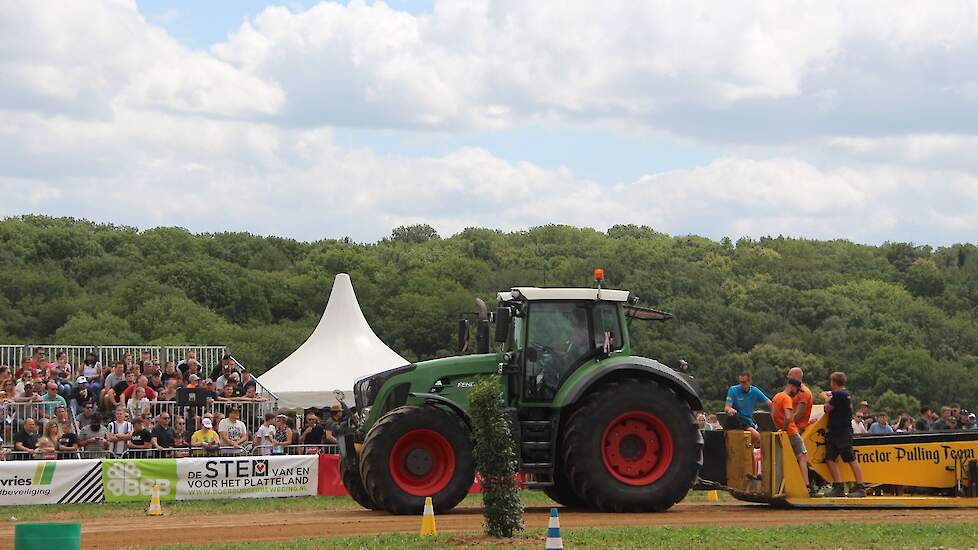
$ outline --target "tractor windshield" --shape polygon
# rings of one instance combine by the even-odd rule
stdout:
[[[560,384],[572,371],[599,352],[609,352],[619,349],[621,340],[617,311],[613,304],[569,302],[539,302],[531,304],[526,335],[524,394],[530,400],[549,400],[553,398]]]

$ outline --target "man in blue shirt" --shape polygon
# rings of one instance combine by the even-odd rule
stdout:
[[[750,432],[754,448],[759,447],[760,436],[753,418],[753,412],[758,402],[770,407],[771,401],[761,390],[751,384],[752,378],[750,373],[744,371],[738,375],[739,384],[731,386],[727,392],[725,407],[728,418],[727,427],[731,429],[741,428]]]
[[[877,415],[876,421],[870,427],[869,432],[875,434],[889,434],[894,433],[893,427],[888,424],[888,415],[884,412],[882,412]]]

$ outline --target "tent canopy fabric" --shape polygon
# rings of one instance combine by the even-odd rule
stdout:
[[[352,405],[352,390],[355,379],[410,364],[378,338],[368,324],[361,310],[348,274],[342,273],[336,276],[325,311],[315,330],[300,347],[278,364],[257,378],[261,384],[277,395],[279,406],[285,408],[325,407],[335,403],[334,390],[344,390],[348,403]]]

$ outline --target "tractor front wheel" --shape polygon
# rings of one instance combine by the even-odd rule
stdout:
[[[420,514],[423,510],[425,498],[431,496],[435,511],[440,513],[452,510],[466,495],[474,480],[474,464],[469,430],[458,416],[427,406],[404,406],[389,412],[377,422],[367,435],[361,455],[361,473],[367,493],[382,509],[394,514]]]
[[[596,509],[612,512],[663,511],[684,498],[694,483],[702,460],[703,440],[689,406],[670,389],[651,380],[630,378],[605,383],[588,393],[567,420],[561,448],[564,471],[575,493]]]
[[[377,510],[378,506],[369,495],[366,491],[359,470],[356,466],[355,461],[352,457],[341,457],[339,464],[339,469],[342,483],[351,497],[360,505],[369,510]],[[351,449],[351,452],[356,452]]]

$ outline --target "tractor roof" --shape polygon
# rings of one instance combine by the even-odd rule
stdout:
[[[540,300],[575,300],[627,302],[630,295],[629,291],[620,290],[589,288],[549,288],[527,287],[517,287],[507,292],[498,292],[497,297],[498,302],[517,300],[535,301]]]

